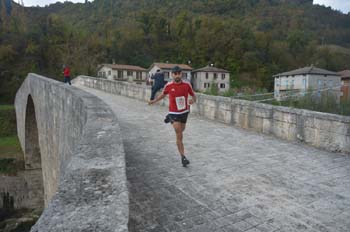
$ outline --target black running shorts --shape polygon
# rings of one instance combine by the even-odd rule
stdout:
[[[169,114],[169,116],[171,123],[176,122],[186,123],[187,121],[187,119],[189,112],[185,112],[187,113],[179,114]]]

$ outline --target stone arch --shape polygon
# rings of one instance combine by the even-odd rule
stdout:
[[[25,169],[28,170],[37,169],[41,169],[41,156],[39,144],[39,140],[37,123],[34,102],[31,96],[32,95],[29,95],[27,100],[25,120],[25,147],[24,151]]]
[[[43,176],[41,160],[41,155],[39,143],[39,135],[38,130],[36,113],[35,106],[32,96],[28,94],[26,107],[25,112],[25,131],[24,154],[24,171],[25,175],[30,177],[24,179],[28,185],[28,197],[34,197],[35,202],[33,204],[35,209],[43,209],[45,200],[44,195],[45,191],[43,183]]]

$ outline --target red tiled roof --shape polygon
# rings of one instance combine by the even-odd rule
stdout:
[[[288,76],[297,75],[309,74],[326,75],[338,76],[340,75],[335,72],[334,72],[323,69],[318,68],[313,66],[308,66],[310,67],[306,67],[290,71],[282,73],[277,74],[272,77]]]
[[[229,73],[229,71],[222,69],[210,66],[208,66],[194,70],[194,72],[218,72]]]
[[[120,64],[103,64],[99,66],[99,69],[103,67],[104,66],[106,66],[113,69],[118,70],[126,70],[141,71],[145,71],[147,70],[139,66],[128,65]]]
[[[337,73],[341,76],[342,79],[346,79],[350,78],[350,70],[344,70]]]
[[[162,69],[171,69],[175,66],[179,66],[181,69],[186,70],[190,70],[194,69],[190,66],[185,64],[179,64],[163,63],[153,63],[150,68],[150,69],[155,66],[156,66]]]

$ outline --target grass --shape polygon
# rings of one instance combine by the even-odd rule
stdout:
[[[15,110],[13,105],[0,105],[0,137],[3,137],[12,136],[16,134],[16,117]]]
[[[0,159],[9,158],[13,158],[21,160],[23,159],[22,151],[20,145],[19,141],[17,137],[18,136],[12,136],[8,137],[0,137]]]
[[[20,162],[13,158],[6,158],[4,159],[0,159],[0,172],[1,174],[12,175],[16,175],[19,170],[23,169],[23,162]]]
[[[15,147],[20,148],[19,140],[18,140],[17,136],[10,136],[8,137],[0,137],[0,147],[7,146]]]
[[[0,105],[0,111],[3,110],[14,110],[14,108],[15,110],[14,105]]]
[[[17,136],[12,136],[10,137],[0,137],[0,174],[12,175],[16,175],[17,171],[22,170],[23,170],[24,164],[23,155]]]
[[[0,105],[0,173],[5,174],[12,175],[16,175],[17,171],[23,169],[23,155],[18,138],[16,134],[16,117],[14,107],[13,105]]]

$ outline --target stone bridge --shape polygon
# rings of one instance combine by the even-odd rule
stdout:
[[[32,231],[206,231],[246,231],[253,232],[276,231],[315,231],[345,232],[350,230],[350,118],[333,115],[293,109],[199,94],[197,103],[192,110],[185,133],[185,150],[192,164],[187,168],[182,168],[176,148],[173,129],[162,121],[166,113],[166,100],[155,106],[148,106],[145,102],[150,96],[149,88],[122,82],[111,81],[82,76],[74,80],[74,88],[30,73],[15,97],[19,139],[25,154],[25,165],[27,169],[41,169],[43,181],[42,197],[45,203],[45,210]]]

